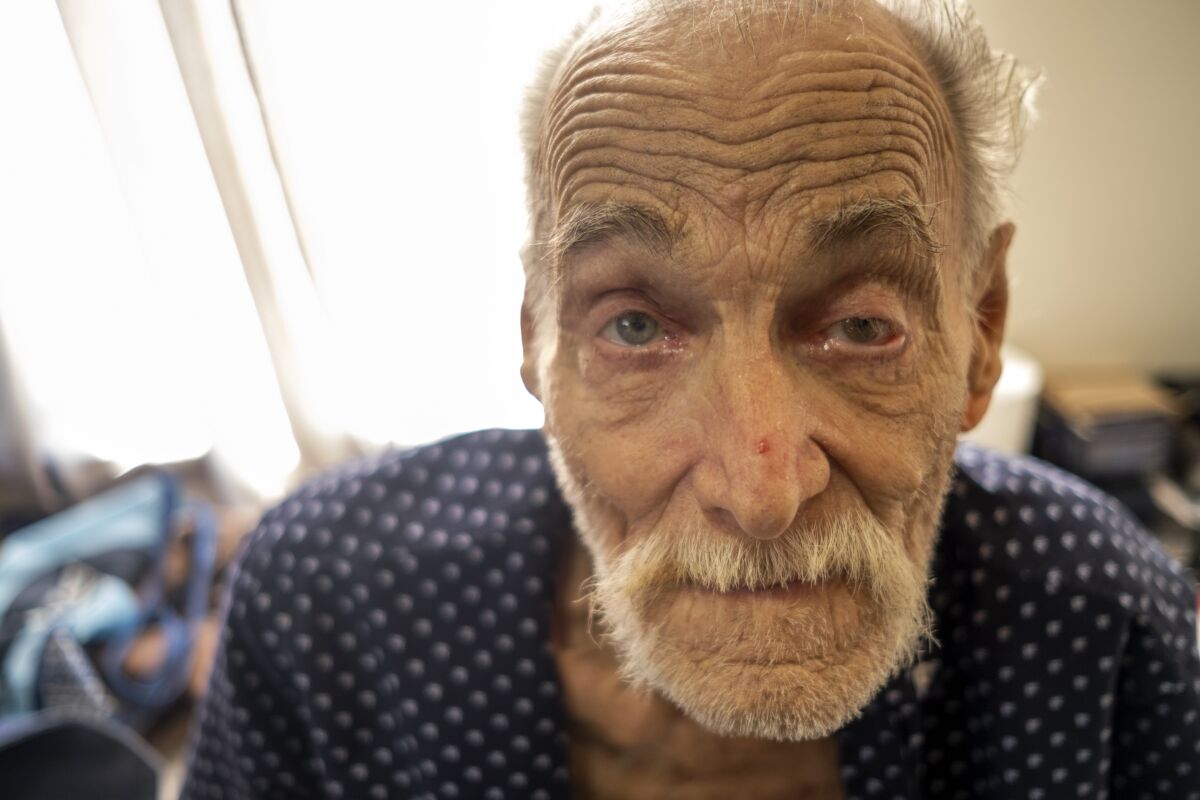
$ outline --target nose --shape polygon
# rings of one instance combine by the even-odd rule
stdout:
[[[776,538],[787,530],[807,503],[828,485],[830,470],[827,457],[813,437],[817,422],[812,401],[807,402],[787,364],[774,356],[752,359],[729,359],[735,363],[716,370],[709,385],[711,415],[705,422],[706,440],[693,474],[693,483],[703,512],[742,534],[761,541]]]

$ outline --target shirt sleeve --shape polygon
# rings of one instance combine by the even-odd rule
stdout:
[[[271,631],[261,618],[269,609],[270,596],[262,591],[263,577],[255,574],[255,534],[250,543],[237,564],[226,602],[225,622],[220,645],[194,737],[191,756],[180,800],[236,800],[299,799],[320,797],[319,786],[304,740],[305,727],[297,717],[291,688],[282,679],[284,665],[271,663],[257,638]]]
[[[1200,800],[1200,663],[1193,592],[1189,589],[1187,596],[1192,604],[1150,626],[1143,617],[1133,625],[1121,664],[1115,700],[1111,776],[1111,796],[1133,800]]]

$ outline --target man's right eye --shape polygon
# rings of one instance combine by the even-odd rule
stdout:
[[[608,322],[599,334],[606,340],[623,347],[640,347],[651,343],[662,336],[661,327],[654,318],[643,312],[630,310],[623,312]]]

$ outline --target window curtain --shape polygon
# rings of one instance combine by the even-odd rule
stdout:
[[[516,114],[521,90],[542,51],[585,4],[539,0],[521,6],[363,2],[128,0],[117,2],[11,0],[0,12],[0,136],[0,486],[50,509],[141,463],[197,463],[238,499],[271,500],[312,471],[388,444],[407,445],[478,426],[538,426],[541,410],[520,388],[518,314],[522,281],[517,252],[525,233]]]

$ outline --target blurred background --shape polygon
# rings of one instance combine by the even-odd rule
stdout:
[[[591,6],[586,0],[449,3],[283,0],[7,0],[0,11],[0,538],[147,474],[166,474],[179,486],[161,502],[178,512],[162,532],[162,547],[179,557],[172,573],[157,560],[133,582],[164,581],[168,590],[195,584],[202,517],[181,511],[201,502],[211,515],[214,567],[201,575],[209,588],[260,510],[306,477],[347,459],[481,427],[538,427],[542,415],[519,381],[521,269],[517,254],[526,232],[516,109],[542,52]],[[1200,5],[1190,0],[977,0],[974,5],[995,46],[1044,71],[1038,115],[1015,178],[1009,363],[997,401],[976,438],[1007,450],[1037,452],[1113,490],[1188,563],[1200,523],[1200,399],[1200,271],[1196,233],[1200,64]],[[162,752],[178,755],[189,701],[201,692],[212,618],[187,626],[191,670],[181,701],[162,702],[138,721]],[[126,669],[154,671],[170,648],[154,640],[124,658]]]

